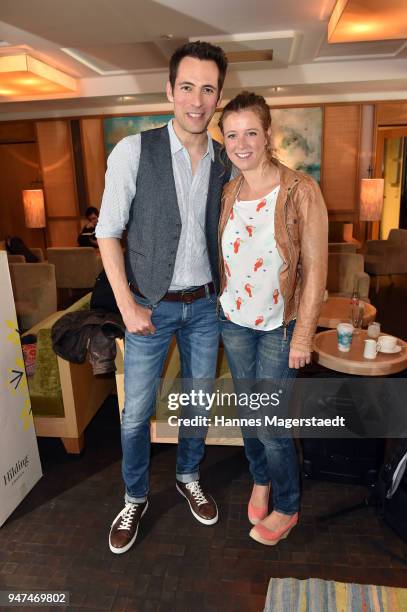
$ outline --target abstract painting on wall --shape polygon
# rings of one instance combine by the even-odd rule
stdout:
[[[322,123],[322,107],[307,107],[305,108],[271,109],[273,145],[277,158],[292,169],[303,171],[311,175],[316,181],[320,182],[321,158]]]
[[[106,156],[108,156],[118,141],[127,136],[139,133],[146,130],[160,127],[166,124],[174,116],[171,114],[159,114],[154,115],[127,116],[117,117],[113,117],[105,118],[103,122],[104,130],[104,140]]]
[[[322,107],[306,107],[304,108],[271,108],[273,145],[277,158],[292,169],[300,170],[309,174],[316,180],[320,182],[322,126]],[[139,133],[146,130],[163,126],[172,118],[172,114],[153,114],[149,115],[108,117],[103,120],[104,130],[104,140],[106,156],[108,156],[118,141],[129,135]],[[217,125],[221,112],[216,112],[209,125],[208,129],[214,139],[222,142],[222,136]]]

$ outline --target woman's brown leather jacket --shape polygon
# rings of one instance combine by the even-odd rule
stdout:
[[[279,170],[280,185],[275,212],[275,237],[278,251],[283,261],[283,265],[280,272],[280,287],[284,300],[284,320],[283,325],[287,326],[291,320],[297,319],[290,347],[305,351],[312,351],[313,340],[322,303],[326,284],[328,253],[328,223],[326,207],[318,184],[309,176],[301,172],[294,171],[274,159]],[[222,235],[243,180],[243,176],[239,175],[225,186],[223,190],[219,234],[220,271],[221,295],[225,286],[225,274],[221,243]]]

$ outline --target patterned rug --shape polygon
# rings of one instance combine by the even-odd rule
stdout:
[[[271,578],[268,589],[264,612],[407,612],[407,589],[371,585],[349,584],[318,579],[299,580],[292,578],[279,579]]]

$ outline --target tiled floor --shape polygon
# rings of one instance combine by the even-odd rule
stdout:
[[[339,519],[321,523],[317,516],[357,501],[366,493],[363,487],[307,480],[303,484],[301,521],[287,539],[274,548],[267,548],[253,542],[248,536],[250,526],[246,516],[246,505],[251,485],[242,448],[209,447],[201,474],[220,507],[220,521],[215,527],[204,527],[193,519],[184,500],[174,490],[175,449],[173,445],[157,445],[153,448],[150,508],[142,522],[137,543],[127,554],[116,556],[110,553],[107,542],[110,523],[121,507],[120,440],[116,400],[113,396],[105,404],[87,430],[85,454],[78,459],[67,456],[58,440],[40,439],[40,450],[45,475],[0,531],[0,589],[49,589],[71,591],[71,610],[131,610],[196,611],[217,610],[262,611],[269,577],[312,577],[407,587],[407,546],[368,508]],[[402,284],[392,288],[385,286],[377,302],[382,311],[378,317],[386,331],[406,337],[406,320],[402,314],[407,292]]]

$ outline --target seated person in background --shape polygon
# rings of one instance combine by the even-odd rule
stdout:
[[[32,251],[26,246],[24,242],[20,237],[16,236],[6,236],[5,240],[5,244],[6,250],[9,254],[14,255],[23,255],[27,263],[35,263],[39,261],[38,257],[32,253]]]
[[[98,246],[97,240],[95,234],[95,230],[98,220],[99,214],[99,210],[95,207],[91,207],[86,208],[85,215],[88,221],[80,233],[77,240],[79,246],[84,247],[92,247],[97,248]]]

